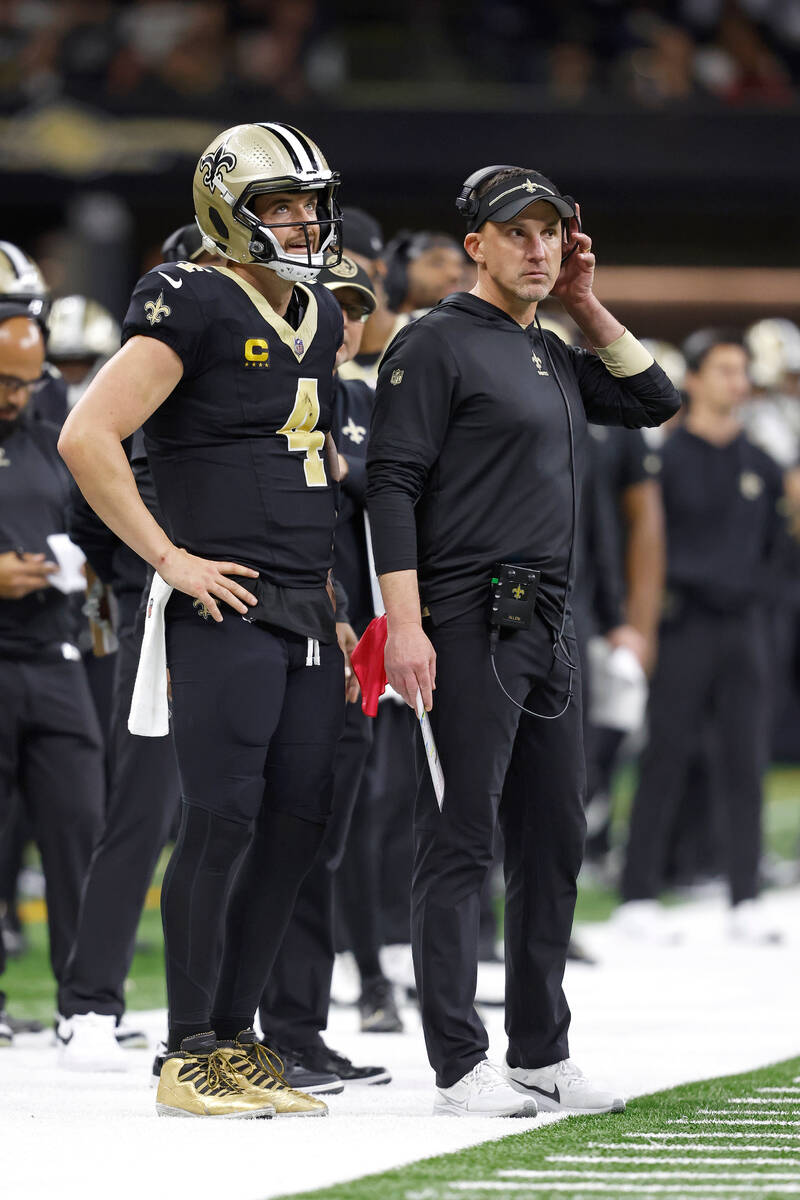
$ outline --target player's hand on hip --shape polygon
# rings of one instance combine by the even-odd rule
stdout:
[[[432,710],[436,673],[436,654],[433,646],[419,624],[410,623],[397,626],[390,626],[385,649],[384,661],[388,682],[410,707],[416,711],[416,692],[420,690],[425,711]]]
[[[234,575],[258,579],[258,571],[235,563],[210,561],[191,554],[176,547],[169,556],[165,564],[159,567],[159,573],[168,584],[202,602],[214,620],[219,623],[223,619],[218,602],[224,602],[242,616],[257,602],[256,597],[243,586],[227,576]]]

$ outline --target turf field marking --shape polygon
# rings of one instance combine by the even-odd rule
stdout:
[[[785,1086],[781,1087],[775,1086],[762,1086],[755,1089],[758,1093],[791,1094],[800,1094],[800,1086]]]
[[[800,1166],[800,1159],[760,1158],[716,1158],[662,1156],[587,1155],[547,1155],[546,1161],[556,1163],[604,1163],[641,1165],[648,1164],[715,1165]]]
[[[800,1121],[794,1120],[775,1120],[771,1119],[763,1120],[756,1118],[737,1118],[727,1119],[727,1114],[724,1118],[711,1122],[705,1119],[701,1119],[682,1117],[668,1119],[666,1123],[670,1125],[680,1124],[689,1125],[701,1125],[706,1126],[710,1124],[741,1126],[747,1125],[768,1126],[786,1126],[797,1127]]]
[[[757,1117],[784,1117],[788,1115],[785,1109],[762,1109],[757,1112]],[[724,1116],[732,1116],[735,1110],[727,1109],[714,1110],[701,1108],[696,1111],[700,1114]],[[798,1117],[800,1120],[800,1113]]]
[[[488,1181],[454,1181],[445,1185],[450,1189],[461,1191],[506,1191],[535,1192],[539,1191],[568,1192],[574,1196],[586,1192],[634,1193],[647,1196],[657,1193],[698,1194],[762,1194],[775,1188],[768,1186],[740,1185],[733,1183],[727,1185],[709,1184],[698,1185],[686,1184],[644,1184],[608,1183],[598,1181],[573,1179],[565,1182],[550,1180],[538,1182]],[[782,1194],[800,1194],[800,1184],[789,1183],[781,1188]]]
[[[701,1138],[728,1139],[759,1138],[776,1138],[800,1140],[800,1133],[775,1133],[751,1131],[739,1133],[733,1132],[705,1133],[696,1131],[689,1133],[671,1132],[627,1133],[622,1136],[631,1139],[671,1139],[693,1137]],[[791,1148],[797,1150],[796,1146]]]
[[[653,1150],[673,1152],[677,1153],[691,1151],[707,1153],[725,1152],[750,1153],[788,1153],[797,1154],[800,1148],[796,1146],[775,1146],[755,1145],[719,1146],[707,1145],[676,1144],[652,1146]],[[633,1145],[629,1143],[606,1143],[588,1142],[587,1149],[603,1149],[643,1151],[649,1148],[645,1145]],[[640,1137],[650,1136],[642,1133]]]
[[[773,1146],[757,1145],[719,1146],[707,1145],[676,1144],[652,1146],[652,1150],[675,1152],[697,1151],[705,1153],[718,1152],[748,1152],[757,1153],[761,1152],[797,1154],[800,1149],[796,1146]],[[647,1149],[646,1145],[633,1145],[629,1143],[588,1142],[587,1149],[605,1149],[643,1151]],[[649,1137],[649,1134],[639,1134],[638,1137]]]
[[[744,1172],[714,1171],[702,1172],[692,1172],[684,1170],[670,1171],[634,1171],[630,1172],[614,1171],[586,1171],[563,1169],[499,1169],[497,1175],[506,1178],[532,1179],[574,1177],[580,1180],[586,1179],[615,1180],[677,1180],[684,1177],[700,1180],[762,1180],[772,1182],[791,1182],[800,1185],[800,1181],[796,1173]]]
[[[735,1097],[730,1099],[725,1103],[734,1104],[779,1105],[800,1106],[800,1099],[796,1100],[788,1098],[784,1099],[777,1097],[773,1098],[755,1097]]]

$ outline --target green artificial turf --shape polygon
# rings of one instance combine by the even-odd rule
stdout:
[[[572,1117],[454,1153],[419,1161],[393,1170],[316,1191],[293,1194],[293,1200],[510,1200],[577,1200],[592,1196],[615,1197],[719,1197],[736,1200],[746,1195],[771,1200],[800,1193],[800,1057],[757,1071],[678,1087],[632,1100],[624,1114]],[[774,1094],[757,1092],[768,1086],[796,1088],[785,1096],[793,1102],[779,1106],[792,1126],[730,1126],[722,1120],[757,1117],[757,1109],[772,1111]],[[769,1100],[767,1105],[742,1105],[729,1103],[734,1098],[761,1096]],[[701,1145],[700,1149],[683,1148],[677,1153],[663,1149],[676,1140],[683,1146]],[[702,1110],[729,1110],[731,1117],[704,1116]],[[745,1131],[744,1140],[720,1136]],[[763,1151],[751,1152],[743,1147],[763,1144]],[[676,1139],[660,1137],[665,1134],[689,1134]],[[703,1126],[688,1125],[688,1121],[704,1119]],[[515,1175],[507,1172],[536,1172],[535,1176]],[[631,1142],[632,1149],[610,1148]],[[755,1178],[730,1178],[742,1172]],[[398,1120],[398,1139],[402,1139],[402,1121]],[[633,1157],[648,1159],[645,1163],[630,1162]],[[763,1159],[775,1160],[778,1165],[759,1163]],[[765,1131],[781,1136],[765,1138]],[[668,1158],[667,1163],[650,1160]]]
[[[9,961],[1,986],[8,993],[10,1010],[13,1016],[28,1016],[47,1021],[52,1019],[54,1004],[54,985],[49,966],[45,924],[33,922],[25,926],[31,948],[23,958]],[[771,769],[766,781],[765,828],[765,848],[774,858],[797,862],[800,845],[800,767],[780,766]],[[163,951],[160,914],[153,908],[142,915],[138,939],[143,948],[136,955],[127,986],[127,1002],[130,1010],[164,1007],[166,1001],[163,973]],[[579,889],[576,916],[577,921],[606,920],[617,906],[618,896],[614,889],[583,883]],[[626,767],[618,774],[615,791],[613,820],[615,841],[622,842],[635,781],[635,771]],[[153,883],[159,885],[169,856],[165,850],[156,871]],[[502,901],[497,911],[502,924]]]
[[[10,960],[0,982],[0,986],[7,993],[9,1011],[13,1017],[35,1018],[46,1023],[52,1022],[56,1003],[55,986],[49,964],[47,930],[43,922],[26,924],[25,929],[30,945],[28,952],[19,959]],[[147,910],[142,914],[137,937],[137,950],[126,986],[127,1005],[131,1009],[145,1009],[162,1008],[166,1006],[161,919],[159,910]]]

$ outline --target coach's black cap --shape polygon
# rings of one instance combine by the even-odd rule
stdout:
[[[563,195],[551,180],[536,171],[526,171],[523,176],[502,180],[489,189],[480,199],[477,211],[473,217],[468,219],[468,232],[476,231],[487,220],[502,222],[513,218],[535,201],[542,200],[551,204],[563,219],[575,216],[575,204],[572,197]]]
[[[377,220],[365,211],[358,208],[344,207],[343,212],[342,238],[345,250],[353,252],[373,260],[382,256],[384,248],[384,240],[381,227]]]
[[[353,289],[362,294],[365,308],[369,314],[375,311],[377,301],[372,283],[367,273],[352,259],[342,255],[341,261],[332,266],[326,266],[319,272],[316,282],[322,284],[331,291],[335,292],[340,289]]]

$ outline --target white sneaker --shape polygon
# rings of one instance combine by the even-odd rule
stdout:
[[[59,1062],[63,1067],[78,1071],[115,1072],[128,1070],[126,1057],[115,1036],[116,1018],[112,1015],[104,1015],[91,1012],[69,1018],[59,1018],[55,1034],[61,1046]]]
[[[115,1031],[115,1039],[122,1049],[149,1049],[149,1042],[146,1033],[142,1030],[128,1024],[126,1017],[123,1016],[117,1020]]]
[[[731,910],[729,928],[730,935],[734,940],[751,945],[774,945],[783,942],[784,936],[780,930],[769,924],[764,915],[763,908],[758,900],[750,899],[736,904]]]
[[[530,1094],[523,1100],[510,1084],[501,1069],[487,1060],[482,1060],[451,1087],[436,1089],[436,1098],[433,1111],[434,1115],[465,1117],[473,1116],[494,1117],[535,1117],[538,1111],[536,1099]]]
[[[625,1111],[625,1102],[622,1097],[595,1087],[569,1058],[548,1066],[535,1069],[509,1066],[506,1059],[505,1070],[512,1087],[519,1092],[534,1095],[540,1110],[549,1112],[604,1113]]]
[[[616,910],[611,918],[610,923],[614,930],[629,938],[657,945],[676,945],[681,939],[681,935],[671,924],[662,905],[656,900],[643,899],[624,902]]]

